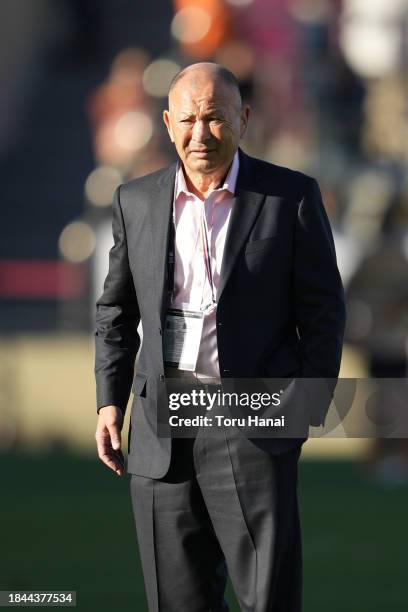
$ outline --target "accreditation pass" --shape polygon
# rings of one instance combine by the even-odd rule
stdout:
[[[168,309],[166,315],[164,337],[164,360],[166,365],[175,367],[181,370],[195,371],[202,333],[203,325],[203,312],[199,311],[180,309]]]

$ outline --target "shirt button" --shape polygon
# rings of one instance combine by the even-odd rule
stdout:
[[[221,322],[219,322],[217,323],[218,327],[222,327],[223,325],[223,323]]]

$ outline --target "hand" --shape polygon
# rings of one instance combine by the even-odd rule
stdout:
[[[121,431],[123,424],[123,414],[120,408],[112,405],[101,407],[99,414],[95,436],[99,459],[119,476],[124,475],[124,458],[121,449]]]

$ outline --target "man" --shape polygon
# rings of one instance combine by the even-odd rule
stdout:
[[[129,435],[128,472],[132,474],[131,493],[150,612],[196,612],[228,610],[223,596],[227,569],[243,612],[293,612],[301,610],[301,551],[296,488],[298,459],[304,438],[270,439],[267,444],[248,439],[235,428],[224,428],[220,436],[211,436],[204,426],[190,440],[158,436],[158,423],[167,404],[166,382],[171,378],[204,379],[312,377],[338,377],[344,326],[344,301],[331,232],[316,180],[297,172],[251,158],[238,149],[248,123],[249,108],[242,103],[236,78],[222,66],[202,62],[185,68],[172,82],[164,121],[179,156],[179,163],[121,186],[116,192],[113,207],[113,244],[104,292],[97,304],[96,373],[99,416],[96,435],[100,460],[121,476],[124,471],[120,432],[131,386],[134,394]],[[134,362],[140,342],[136,327],[142,320],[143,340],[135,377]],[[176,328],[184,352],[182,359],[170,334]],[[311,424],[322,424],[325,414],[312,409]]]

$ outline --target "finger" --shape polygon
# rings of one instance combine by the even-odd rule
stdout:
[[[111,442],[109,433],[106,431],[97,431],[95,435],[96,444],[97,444],[98,453],[101,454],[100,450],[101,451],[109,450],[111,447]]]
[[[107,457],[112,461],[115,459],[113,455],[115,451],[113,451],[111,444],[110,436],[105,434],[104,434],[96,438],[98,455],[99,458],[106,463],[107,462],[103,459]]]
[[[120,450],[121,446],[121,436],[119,428],[115,425],[107,425],[107,426],[110,436],[112,448],[115,450]]]
[[[97,445],[98,456],[101,461],[120,476],[124,475],[124,458],[121,450],[115,450],[112,448],[111,435],[106,425],[103,430],[97,430],[95,437]],[[119,436],[119,445],[120,443],[120,434]]]
[[[108,467],[117,473],[123,473],[123,467],[120,463],[119,461],[118,461],[108,453],[105,453],[100,456],[101,461]]]

